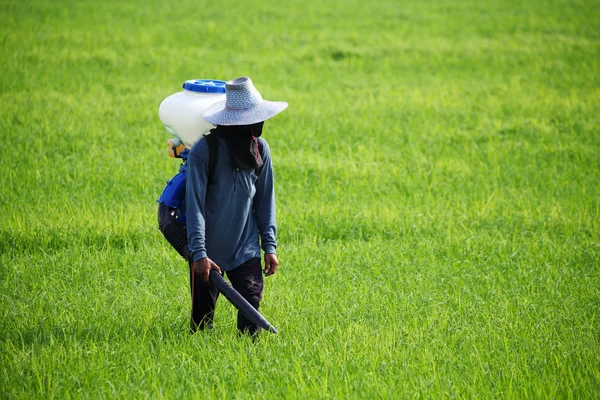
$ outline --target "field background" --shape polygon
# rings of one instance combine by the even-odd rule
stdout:
[[[0,398],[260,398],[594,398],[600,397],[600,13],[597,1],[245,1],[27,1],[4,0],[0,2]],[[272,148],[277,184],[281,272],[267,280],[262,312],[282,333],[278,336],[264,335],[258,344],[236,337],[234,308],[221,298],[214,331],[190,336],[187,268],[157,230],[155,201],[167,180],[177,172],[178,162],[168,158],[165,142],[169,137],[156,116],[159,103],[191,78],[229,79],[249,75],[266,99],[288,101],[289,109],[266,124],[264,134]]]

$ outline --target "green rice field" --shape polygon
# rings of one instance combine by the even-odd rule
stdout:
[[[598,1],[331,0],[232,1],[0,0],[0,399],[402,399],[409,398],[600,399],[600,10]],[[207,78],[227,80],[249,75],[265,99],[287,101],[289,109],[265,123],[264,136],[271,146],[276,182],[280,270],[266,280],[261,312],[278,328],[280,335],[263,334],[257,342],[236,335],[235,308],[221,297],[212,331],[188,334],[190,301],[187,265],[168,244],[156,226],[157,198],[180,164],[166,155],[169,135],[158,119],[158,105],[187,79]]]

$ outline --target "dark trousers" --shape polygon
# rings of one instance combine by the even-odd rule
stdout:
[[[205,283],[197,274],[192,278],[193,271],[190,266],[190,282],[192,286],[192,297],[191,330],[203,329],[212,327],[216,303],[219,296],[219,291],[209,283]],[[261,262],[260,258],[254,258],[230,271],[225,271],[232,285],[254,308],[258,310],[264,287]],[[238,311],[237,322],[237,327],[240,333],[248,333],[252,335],[258,333],[259,327],[251,322]]]

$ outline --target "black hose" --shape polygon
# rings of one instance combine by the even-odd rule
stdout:
[[[158,219],[159,229],[167,240],[183,258],[187,260],[189,256],[189,249],[187,245],[187,233],[186,228],[177,222],[176,217],[176,209],[165,205],[159,202],[158,213]]]
[[[230,285],[225,280],[216,270],[210,270],[209,277],[211,282],[246,318],[256,325],[273,333],[278,334],[277,329],[268,322],[257,310]]]

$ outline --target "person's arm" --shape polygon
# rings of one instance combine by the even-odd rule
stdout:
[[[253,203],[256,215],[258,227],[261,238],[261,246],[265,253],[270,254],[275,254],[277,245],[276,240],[276,211],[273,173],[269,146],[266,141],[262,140],[262,151],[261,156],[264,164],[258,169],[258,178],[256,184],[256,193],[253,200]]]
[[[185,203],[186,209],[186,223],[188,243],[191,260],[195,262],[203,258],[207,257],[205,246],[205,210],[208,164],[208,151],[202,153],[203,148],[198,148],[201,144],[200,143],[189,153],[187,164],[186,193]]]
[[[262,149],[261,156],[264,164],[258,169],[258,178],[256,184],[256,193],[253,202],[255,212],[261,241],[261,246],[265,253],[265,271],[266,275],[274,274],[278,266],[278,260],[276,254],[277,243],[276,240],[276,210],[275,201],[274,180],[269,146],[265,140],[262,140]]]
[[[185,189],[185,203],[186,223],[188,239],[188,246],[190,250],[190,258],[193,262],[191,270],[200,275],[203,281],[207,282],[211,268],[221,272],[218,266],[206,255],[205,236],[206,221],[205,217],[206,193],[206,188],[208,184],[208,147],[203,143],[198,143],[194,149],[189,153],[187,164],[187,175]]]
[[[188,245],[190,252],[190,260],[193,262],[192,267],[193,272],[199,274],[204,282],[208,282],[209,274],[211,269],[217,270],[217,272],[221,273],[219,266],[210,259],[206,253],[206,218],[205,220],[206,191],[208,184],[208,162],[209,154],[205,139],[197,143],[188,156],[187,167],[187,175],[185,191],[185,201],[186,223],[188,241]]]
[[[220,269],[207,255],[205,244],[205,212],[206,194],[208,179],[208,150],[207,146],[199,147],[206,143],[198,143],[196,148],[191,151],[188,157],[187,166],[186,191],[186,223],[190,258],[193,262],[192,268],[195,273],[199,274],[203,281],[208,282],[210,269],[216,269],[220,274]]]

